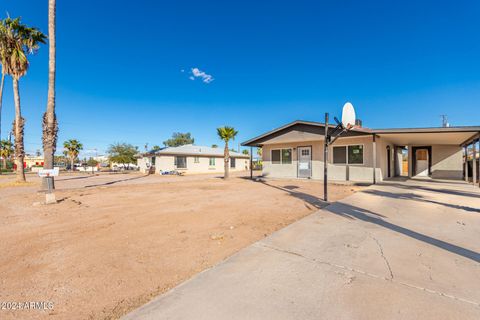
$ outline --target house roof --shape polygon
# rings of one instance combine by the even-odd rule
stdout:
[[[146,154],[167,155],[182,155],[201,156],[205,156],[224,157],[224,148],[215,148],[204,146],[199,146],[191,144],[187,144],[189,145],[184,145],[176,147],[168,147],[155,151],[151,151]],[[249,158],[250,156],[238,152],[230,151],[229,153],[230,157]]]
[[[477,137],[480,132],[480,126],[457,126],[453,127],[434,127],[412,128],[394,128],[374,129],[363,127],[355,127],[341,137],[351,136],[370,135],[374,134],[379,136],[388,135],[389,138],[394,138],[400,142],[404,142],[407,135],[400,139],[398,135],[408,134],[411,136],[421,134],[424,138],[431,137],[437,134],[442,134],[441,137],[436,135],[436,139],[448,138],[460,146],[470,142]],[[301,140],[305,141],[322,139],[325,132],[325,123],[297,120],[241,143],[244,146],[261,146],[267,142],[271,143],[292,142],[296,139],[297,141]],[[289,134],[291,141],[287,138],[279,139],[282,134],[285,138]],[[329,124],[328,128],[331,130],[336,126]]]

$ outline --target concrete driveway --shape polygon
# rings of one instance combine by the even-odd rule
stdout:
[[[217,266],[202,273],[126,316],[125,319],[397,319],[480,319],[480,190],[460,182],[409,180],[387,182],[373,186],[329,206],[285,228],[241,251]],[[292,189],[292,197],[308,198]]]

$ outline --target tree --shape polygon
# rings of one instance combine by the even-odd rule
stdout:
[[[4,49],[2,55],[2,66],[6,74],[12,76],[15,110],[15,119],[13,123],[15,142],[15,154],[17,169],[17,181],[25,182],[25,175],[23,163],[25,154],[24,147],[24,131],[25,119],[22,117],[21,110],[19,84],[19,79],[26,74],[29,66],[27,55],[35,53],[38,49],[41,43],[45,43],[47,37],[36,28],[29,27],[21,23],[20,18],[12,19],[8,17],[0,22],[0,35]]]
[[[110,161],[115,163],[122,164],[128,168],[130,163],[134,163],[136,160],[135,156],[138,152],[138,148],[130,144],[124,143],[118,143],[110,145],[107,151]]]
[[[157,145],[154,145],[152,149],[153,151],[157,151],[161,149],[161,147]]]
[[[212,144],[212,146],[210,147],[214,148],[218,148],[218,145],[216,144]]]
[[[6,169],[7,167],[7,160],[9,160],[14,152],[13,145],[10,141],[5,139],[0,141],[0,155],[3,159],[3,169]]]
[[[245,155],[249,155],[250,154],[248,150],[246,149],[245,149],[241,152]]]
[[[49,72],[48,89],[47,106],[46,111],[43,116],[43,124],[42,122],[43,133],[42,140],[44,152],[44,168],[49,169],[53,169],[54,159],[54,154],[56,150],[58,127],[55,110],[55,87],[56,65],[56,0],[49,0],[48,24],[49,46]]]
[[[225,142],[224,155],[224,179],[228,179],[229,177],[229,154],[228,143],[231,139],[232,141],[238,133],[233,127],[225,126],[223,127],[217,128],[217,133],[220,139],[224,141]]]
[[[193,144],[194,143],[194,139],[195,138],[191,137],[191,133],[184,133],[176,132],[172,134],[172,138],[167,140],[163,142],[165,146],[170,147],[176,147],[189,144]]]
[[[257,154],[261,159],[262,155],[262,148],[257,148]]]
[[[91,157],[86,161],[87,166],[93,167],[97,166],[99,162]]]
[[[78,156],[81,150],[83,150],[83,144],[78,141],[78,140],[74,139],[70,139],[70,140],[64,142],[63,145],[64,149],[64,154],[68,155],[71,165],[71,169],[73,172],[74,166],[74,162]]]

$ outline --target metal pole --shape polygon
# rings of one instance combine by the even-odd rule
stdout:
[[[373,134],[373,184],[377,183],[376,182],[376,136],[377,135]]]
[[[465,177],[464,177],[466,182],[468,182],[468,146],[467,144],[464,148],[465,156],[465,161],[464,165],[465,169],[464,168],[465,173]]]
[[[472,147],[473,160],[472,163],[472,178],[473,186],[476,186],[477,179],[477,175],[476,158],[476,142],[474,139]]]
[[[328,201],[328,128],[329,114],[325,112],[325,124],[324,145],[324,201]]]
[[[250,179],[254,180],[253,179],[253,147],[250,147]]]

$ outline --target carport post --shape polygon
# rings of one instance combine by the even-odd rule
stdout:
[[[468,145],[465,145],[464,149],[465,153],[465,181],[468,182]]]
[[[328,200],[328,189],[327,191],[328,185],[328,128],[329,114],[325,112],[325,123],[324,132],[325,130],[324,139],[324,189],[324,201],[327,202]]]
[[[477,141],[475,140],[474,139],[472,146],[473,161],[472,162],[472,176],[473,186],[476,186],[477,178],[477,174],[476,157],[476,145]]]
[[[376,136],[377,135],[373,134],[373,184],[376,184]]]
[[[253,179],[253,147],[250,147],[250,179]]]

